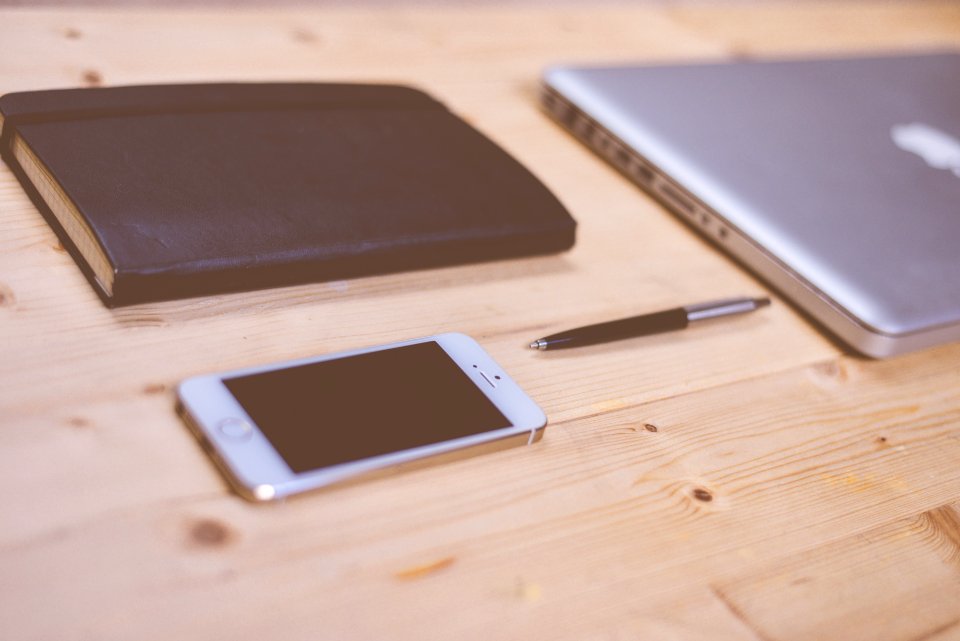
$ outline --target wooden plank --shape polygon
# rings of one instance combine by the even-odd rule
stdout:
[[[954,503],[805,552],[716,587],[715,594],[736,614],[751,625],[761,639],[781,640],[822,639],[824,630],[829,629],[833,638],[901,641],[956,638],[960,631],[960,514]]]
[[[100,512],[93,510],[44,533],[7,543],[0,554],[3,617],[29,638],[47,638],[68,620],[96,638],[166,638],[196,632],[251,640],[281,629],[294,638],[316,638],[309,622],[323,621],[328,638],[510,638],[519,633],[575,639],[610,630],[652,631],[675,615],[684,626],[678,603],[742,575],[749,566],[764,568],[834,541],[843,541],[960,498],[960,394],[959,345],[931,353],[869,366],[846,359],[553,425],[539,445],[264,507],[252,506],[214,490],[191,496],[174,494],[186,484],[149,465],[154,452],[130,452],[152,483],[174,483],[171,494]],[[908,545],[894,568],[915,585],[935,592],[948,574],[907,562],[918,553]],[[704,607],[735,635],[739,629],[729,608]],[[940,621],[951,601],[944,601],[932,616],[917,620],[917,633]],[[763,584],[756,598],[773,606],[786,596]],[[137,495],[145,481],[128,472],[119,474]],[[857,582],[857,564],[853,563],[833,580]],[[189,476],[202,467],[195,452],[181,466]],[[154,619],[158,604],[181,615]],[[38,616],[53,602],[59,617]],[[753,603],[731,588],[733,603]],[[250,619],[230,613],[260,611]],[[110,604],[123,603],[122,617]],[[373,615],[360,614],[378,603]]]
[[[865,50],[885,49],[889,52],[921,46],[930,49],[951,49],[956,47],[957,31],[960,26],[960,7],[953,1],[919,3],[905,2],[838,2],[825,11],[822,3],[808,2],[758,7],[748,5],[707,8],[680,6],[671,10],[670,15],[678,23],[709,40],[722,43],[730,54],[737,57],[748,57],[799,49],[811,53],[834,54],[840,51],[859,53]]]

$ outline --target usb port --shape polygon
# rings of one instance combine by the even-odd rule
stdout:
[[[667,184],[660,184],[659,189],[660,193],[669,203],[691,215],[695,214],[695,208],[692,202],[691,202],[671,186]]]
[[[594,132],[594,128],[591,122],[585,118],[581,118],[576,124],[576,133],[585,140],[590,140]]]
[[[656,174],[647,166],[641,162],[635,161],[630,168],[632,174],[636,179],[645,184],[653,183]]]

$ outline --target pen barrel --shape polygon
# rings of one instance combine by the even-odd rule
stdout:
[[[551,335],[544,338],[550,348],[583,346],[683,329],[688,325],[687,314],[683,308],[677,308],[636,317],[606,322],[579,328],[564,333]]]

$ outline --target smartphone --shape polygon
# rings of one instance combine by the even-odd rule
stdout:
[[[179,384],[177,410],[233,487],[241,496],[254,501],[267,501],[342,482],[522,444],[531,444],[541,439],[547,420],[543,412],[474,340],[462,334],[450,333],[375,347],[191,378]]]

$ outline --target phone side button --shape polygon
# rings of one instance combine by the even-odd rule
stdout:
[[[231,417],[222,420],[217,424],[217,428],[220,434],[232,440],[241,441],[249,439],[252,433],[252,429],[249,423],[241,419]]]

